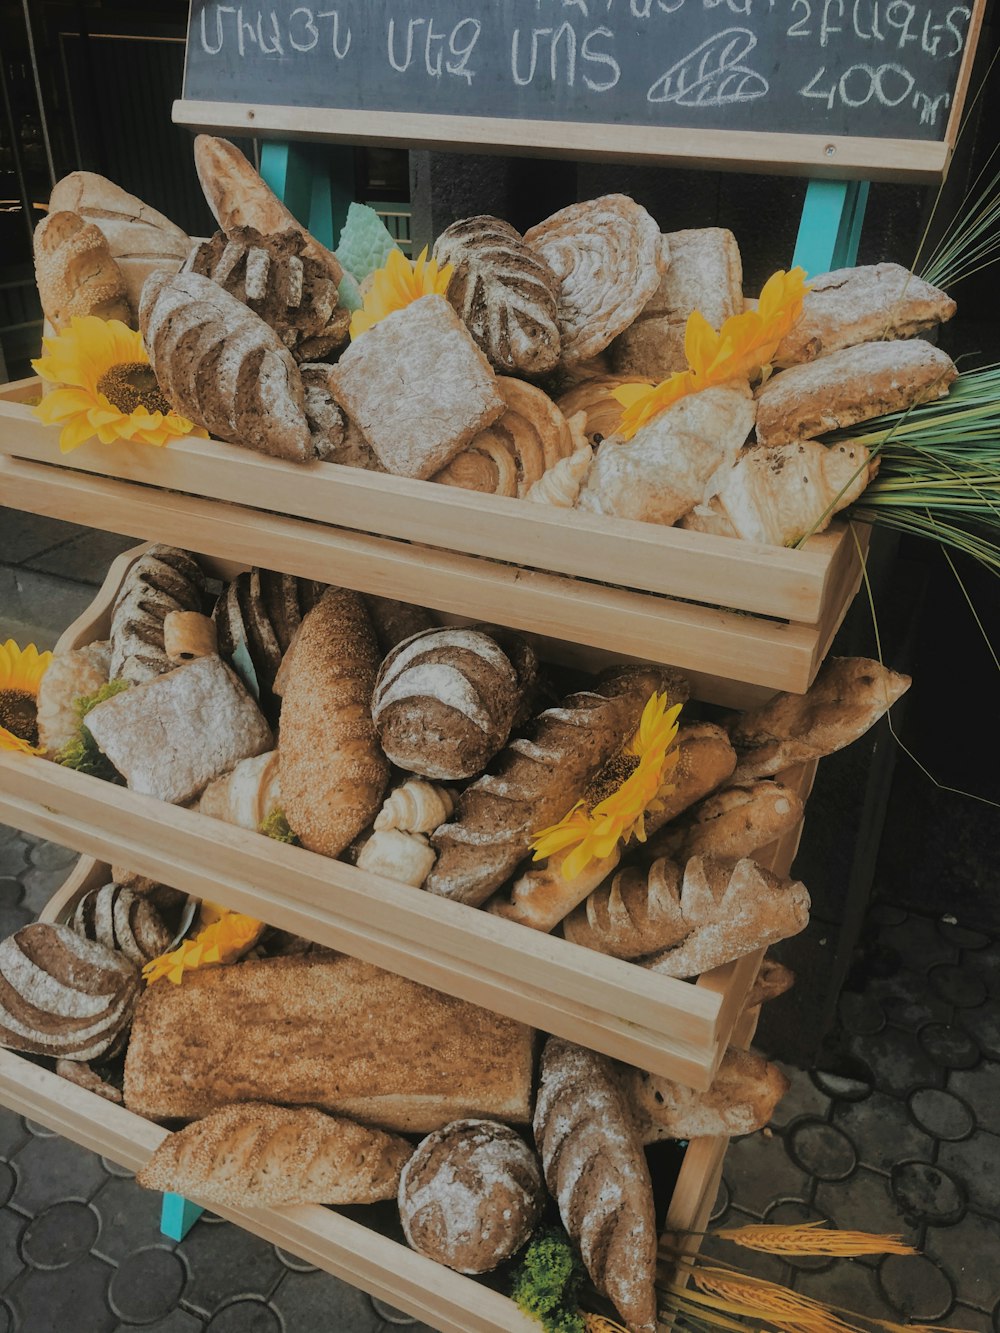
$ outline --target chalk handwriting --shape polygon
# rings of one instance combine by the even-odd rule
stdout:
[[[647,102],[707,107],[752,101],[767,94],[769,87],[766,78],[741,64],[757,45],[757,38],[749,29],[736,27],[726,30],[704,41],[691,53],[670,67],[650,88],[647,94]]]

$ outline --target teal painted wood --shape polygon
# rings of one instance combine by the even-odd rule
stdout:
[[[803,268],[809,278],[834,269],[853,265],[856,259],[869,191],[869,181],[854,181],[811,180],[807,187],[792,264]]]
[[[285,141],[266,141],[261,150],[261,176],[278,197],[321,244],[332,250],[344,223],[355,192],[355,161],[353,148],[322,144],[316,145]]]
[[[169,1238],[178,1241],[183,1240],[204,1210],[199,1206],[179,1195],[165,1192],[162,1199],[160,1231]]]
[[[307,145],[292,142],[268,141],[261,146],[260,174],[279,199],[283,201],[296,218],[307,224],[311,209],[314,172],[312,158]]]

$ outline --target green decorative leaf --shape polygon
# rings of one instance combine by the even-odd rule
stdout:
[[[277,841],[292,845],[299,845],[299,840],[297,836],[291,829],[284,812],[281,808],[276,807],[265,818],[260,826],[260,832]]]
[[[341,234],[336,256],[346,271],[360,284],[370,273],[384,266],[392,249],[397,248],[396,242],[376,212],[368,206],[352,202],[349,207],[347,219]]]
[[[129,681],[117,679],[108,682],[92,695],[74,699],[73,706],[78,718],[76,734],[56,753],[55,759],[59,764],[92,776],[124,786],[124,780],[98,746],[84,720],[93,708],[129,688]]]
[[[578,1309],[578,1294],[584,1277],[583,1268],[568,1237],[556,1228],[539,1234],[528,1245],[513,1276],[511,1296],[520,1309],[540,1322],[546,1333],[585,1333],[584,1321]]]

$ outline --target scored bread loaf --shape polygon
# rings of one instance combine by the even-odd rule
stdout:
[[[593,689],[573,694],[535,718],[528,736],[513,740],[497,757],[488,773],[461,792],[453,817],[433,833],[432,842],[440,856],[425,885],[430,892],[478,906],[511,875],[529,851],[534,834],[563,817],[584,793],[590,781],[632,735],[652,692],[670,689],[675,676],[664,668],[631,666],[610,671],[597,681]]]
[[[72,928],[83,938],[96,941],[108,949],[122,953],[129,960],[140,967],[169,949],[173,937],[151,898],[134,894],[129,888],[113,883],[86,892],[77,904],[72,921]]]
[[[380,652],[384,656],[405,639],[423,631],[434,627],[434,621],[429,611],[424,608],[395,600],[364,593],[362,599],[372,624]]]
[[[292,1105],[312,1105],[394,1131],[428,1133],[459,1117],[478,1116],[525,1124],[530,1118],[534,1033],[523,1025],[349,957],[315,953],[202,969],[186,975],[181,987],[158,981],[147,989],[137,1009],[125,1065],[125,1098],[128,1108],[154,1119],[198,1117],[237,1100],[264,1100]]]
[[[279,750],[279,777],[284,811],[290,827],[307,849],[335,857],[375,818],[388,782],[389,768],[377,739],[369,708],[380,655],[360,596],[345,589],[328,588],[303,620],[296,639],[283,688]]]
[[[256,1101],[223,1107],[165,1138],[136,1176],[137,1183],[148,1189],[179,1193],[205,1203],[240,1208],[274,1207],[310,1203],[330,1205],[367,1204],[396,1197],[400,1173],[412,1150],[406,1139],[310,1108],[289,1108]]]
[[[612,1301],[631,1333],[654,1333],[656,1326],[655,1280],[657,1240],[652,1184],[636,1125],[610,1061],[604,1056],[551,1036],[543,1047],[540,1085],[532,1124],[548,1190],[556,1200],[564,1227],[580,1250],[585,1267],[598,1290]]]
[[[205,594],[205,577],[199,565],[187,552],[162,544],[152,544],[129,568],[114,603],[110,634],[111,656],[109,674],[112,679],[124,679],[135,685],[173,669],[164,644],[164,622],[168,614],[177,611],[200,611]]]
[[[692,856],[705,855],[735,860],[752,855],[797,826],[803,815],[803,802],[796,792],[777,781],[760,781],[742,785],[729,786],[708,796],[679,820],[666,824],[659,833],[648,841],[644,850],[648,856],[667,856],[683,864]]]
[[[530,865],[514,882],[508,895],[506,890],[494,896],[486,906],[491,913],[544,932],[550,931],[613,872],[621,858],[621,847],[617,846],[605,857],[596,859],[570,878],[563,875],[564,864],[572,849],[553,854],[536,865]]]
[[[117,320],[130,325],[135,318],[128,302],[124,278],[110,251],[106,238],[96,225],[87,222],[76,213],[65,211],[50,212],[37,226],[33,234],[33,245],[35,276],[44,315],[57,332],[67,327],[73,317],[93,315],[103,320]]]
[[[693,923],[686,914],[696,907],[682,896],[682,875],[679,865],[661,857],[646,870],[636,866],[626,867],[597,888],[563,922],[563,936],[573,943],[621,958],[637,958],[678,943],[690,933]]]
[[[730,1048],[723,1057],[712,1085],[706,1092],[699,1092],[665,1077],[629,1067],[623,1071],[624,1089],[636,1118],[643,1141],[649,1143],[664,1139],[690,1139],[700,1137],[745,1135],[759,1130],[770,1121],[779,1102],[789,1089],[789,1081],[779,1068],[754,1052]]]

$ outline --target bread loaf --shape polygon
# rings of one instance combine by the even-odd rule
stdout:
[[[323,461],[349,463],[348,424],[334,396],[331,385],[332,365],[320,362],[299,362],[299,369],[304,395],[304,411],[311,435],[312,446],[317,458]]]
[[[116,320],[132,325],[134,317],[129,305],[123,276],[111,254],[107,241],[99,229],[72,211],[49,212],[33,232],[34,269],[44,315],[56,331],[67,329],[73,317],[93,315],[103,320]]]
[[[496,217],[481,215],[454,222],[436,240],[433,257],[442,265],[451,264],[455,267],[448,288],[447,297],[496,371],[509,375],[540,375],[554,368],[559,359],[560,336],[556,313],[559,285],[551,269],[510,224]]]
[[[74,704],[77,699],[93,695],[108,681],[111,661],[111,649],[109,641],[101,641],[81,648],[56,652],[39,684],[37,706],[38,743],[44,747],[47,757],[51,758],[76,735],[80,719]]]
[[[610,1061],[606,1057],[551,1036],[542,1051],[540,1086],[534,1114],[534,1133],[548,1188],[558,1205],[563,1224],[580,1251],[585,1267],[598,1290],[612,1301],[631,1333],[656,1333],[655,1281],[657,1238],[651,1180],[638,1132]]]
[[[136,895],[129,889],[113,882],[86,893],[78,902],[73,915],[72,928],[83,938],[95,941],[110,950],[119,952],[139,967],[168,950],[171,944],[172,934],[150,898]]]
[[[762,960],[759,972],[747,997],[744,1008],[749,1010],[773,999],[790,990],[795,983],[795,975],[790,969],[766,955]]]
[[[663,1139],[691,1139],[701,1137],[744,1135],[760,1130],[770,1121],[779,1102],[790,1087],[789,1081],[779,1068],[756,1053],[730,1048],[724,1056],[712,1085],[707,1092],[699,1092],[667,1078],[633,1068],[626,1068],[623,1076],[625,1093],[633,1109],[643,1141],[649,1143]]]
[[[137,1175],[137,1183],[148,1189],[179,1193],[205,1203],[244,1209],[312,1203],[331,1205],[367,1204],[396,1197],[400,1173],[412,1150],[405,1139],[309,1108],[289,1108],[253,1101],[224,1107],[166,1137]]]
[[[174,275],[156,274],[145,284],[139,310],[140,328],[158,383],[165,397],[178,412],[207,429],[214,436],[266,454],[302,463],[316,456],[305,408],[303,383],[296,364],[281,340],[259,316],[209,279],[193,272]]]
[[[513,883],[509,895],[504,891],[494,896],[487,905],[491,913],[544,932],[552,931],[566,916],[613,872],[621,858],[620,846],[616,846],[608,856],[594,860],[580,872],[567,878],[563,874],[564,861],[571,854],[569,850],[549,856],[539,863],[530,865]]]
[[[492,1271],[518,1251],[535,1230],[544,1209],[544,1192],[538,1160],[521,1137],[510,1127],[492,1120],[456,1120],[423,1140],[403,1168],[398,1191],[400,1217],[406,1239],[413,1249],[461,1273],[475,1274]]]
[[[256,832],[272,812],[281,805],[278,752],[272,749],[256,756],[242,760],[227,774],[209,783],[200,796],[198,807],[200,813]]]
[[[140,972],[123,956],[77,934],[69,926],[33,922],[0,943],[0,1045],[27,1053],[86,1061],[114,1052],[129,1024],[139,990]]]
[[[582,905],[570,914],[563,923],[563,933],[566,939],[581,946],[622,958],[636,958],[677,944],[689,934],[693,924],[685,912],[695,906],[683,900],[681,893],[681,869],[674,863],[661,857],[646,870],[635,866],[624,868],[593,891]]]
[[[580,797],[603,766],[632,735],[652,692],[669,688],[673,674],[653,667],[628,667],[608,673],[590,690],[568,696],[558,707],[544,711],[534,722],[527,737],[515,739],[498,755],[489,772],[462,792],[452,819],[437,830],[431,839],[440,856],[424,887],[437,894],[478,905],[505,882],[528,853],[535,833],[562,818]]]
[[[159,982],[146,990],[137,1011],[125,1065],[125,1097],[128,1108],[154,1119],[198,1117],[235,1101],[264,1100],[292,1105],[312,1105],[394,1131],[428,1133],[461,1116],[480,1116],[525,1124],[530,1118],[534,1034],[518,1023],[343,955],[314,954],[240,963],[190,972],[179,987]]]
[[[646,855],[667,856],[683,864],[692,856],[705,855],[734,860],[750,856],[796,827],[803,817],[803,801],[792,789],[778,782],[760,781],[741,786],[734,785],[715,792],[697,805],[684,817],[664,826],[661,832],[646,843]]]
[[[380,742],[390,761],[407,771],[440,780],[466,779],[481,771],[507,739],[523,695],[523,682],[513,662],[490,635],[474,628],[436,628],[422,632],[401,643],[388,654],[379,671],[372,697],[372,717]]]
[[[737,761],[736,753],[724,729],[714,723],[695,722],[683,724],[679,727],[675,745],[680,754],[670,778],[670,790],[662,794],[646,816],[647,849],[655,844],[654,835],[690,807],[716,789],[732,775]]]
[[[369,594],[363,594],[362,599],[371,621],[381,655],[384,657],[403,640],[434,627],[434,621],[430,613],[425,608],[398,601]]]
[[[205,594],[205,577],[198,563],[186,552],[163,544],[152,544],[129,568],[114,603],[110,634],[111,655],[109,676],[137,684],[174,669],[164,647],[164,620],[173,611],[200,611]]]
[[[283,689],[279,751],[279,775],[283,806],[289,825],[306,848],[328,856],[338,855],[375,818],[388,782],[389,768],[377,740],[369,708],[379,657],[370,623],[358,595],[343,589],[329,588],[305,617],[298,634]]]

